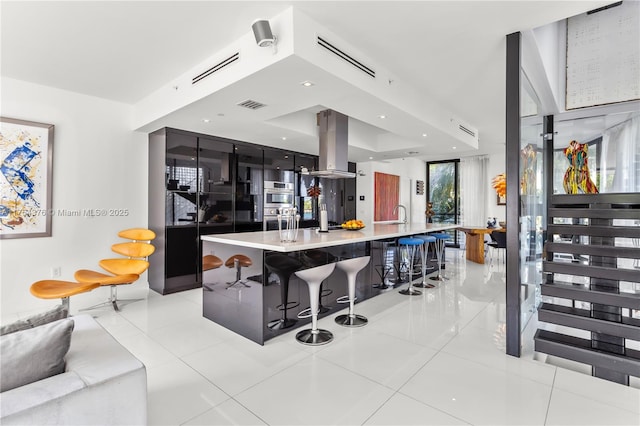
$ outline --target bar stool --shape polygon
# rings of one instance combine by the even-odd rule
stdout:
[[[241,267],[248,267],[252,265],[252,260],[248,256],[241,254],[235,254],[227,259],[225,262],[225,266],[229,268],[236,268],[236,280],[232,282],[227,282],[226,290],[237,285],[241,285],[245,287],[250,288],[250,286],[244,282],[241,278]]]
[[[387,256],[389,243],[395,242],[395,238],[389,238],[376,241],[381,244],[380,259],[380,270],[376,269],[376,271],[379,275],[381,280],[381,284],[374,284],[373,287],[382,290],[392,287],[386,284],[386,278],[390,273],[393,266],[393,259],[392,261],[392,265],[388,267]]]
[[[415,296],[414,295],[421,295],[421,292],[413,288],[413,266],[415,253],[416,249],[423,251],[424,241],[417,238],[407,237],[404,238],[400,238],[398,241],[399,246],[404,247],[408,257],[409,263],[409,268],[408,272],[409,278],[409,288],[399,291],[400,294]]]
[[[370,260],[370,256],[366,256],[362,257],[343,260],[336,263],[336,268],[344,272],[347,276],[348,295],[337,299],[337,303],[349,303],[349,313],[340,315],[335,318],[335,322],[341,326],[350,327],[360,327],[366,325],[368,322],[367,318],[361,315],[356,315],[354,312],[354,306],[356,298],[355,294],[356,278],[359,271],[366,267]]]
[[[406,268],[406,264],[402,260],[401,250],[401,246],[398,241],[399,240],[394,240],[393,244],[395,245],[393,266],[395,273],[395,277],[393,280],[394,287],[396,287],[407,282],[407,278],[402,278],[402,270],[404,265]]]
[[[218,257],[214,255],[204,255],[202,261],[202,271],[208,271],[206,270],[216,269],[222,266],[223,265],[223,261]]]
[[[224,263],[220,258],[214,255],[205,255],[202,259],[202,272],[214,269],[220,268]],[[213,291],[212,284],[204,282],[204,274],[203,276],[203,282],[202,286],[204,291]]]
[[[320,289],[321,283],[335,270],[336,263],[330,263],[325,265],[319,266],[304,270],[296,271],[294,275],[307,282],[309,293],[310,307],[312,322],[312,328],[303,330],[296,334],[296,340],[302,344],[315,346],[328,343],[333,339],[333,335],[330,331],[318,328],[317,323]]]
[[[335,262],[336,258],[333,254],[323,250],[312,249],[304,251],[303,256],[305,263],[309,266],[313,267]],[[322,305],[322,298],[331,295],[334,291],[330,289],[324,289],[322,284],[321,284],[319,296],[319,314],[328,313],[332,308]]]
[[[421,257],[422,279],[422,283],[416,284],[415,287],[422,288],[434,288],[436,285],[431,284],[426,281],[427,259],[428,259],[429,247],[432,242],[435,246],[436,240],[435,236],[425,235],[418,235],[413,237],[420,239],[424,242],[424,246],[421,252]]]
[[[287,318],[287,310],[299,306],[299,302],[288,302],[288,293],[290,276],[302,267],[302,263],[295,259],[286,255],[278,254],[274,254],[265,257],[265,265],[268,271],[277,275],[280,283],[280,290],[281,304],[275,307],[281,311],[281,318],[270,322],[267,325],[270,329],[277,330],[289,328],[295,324],[298,320]]]
[[[445,233],[433,233],[432,236],[436,238],[435,246],[438,265],[438,275],[435,277],[430,277],[431,280],[438,281],[444,281],[449,279],[445,278],[442,274],[442,264],[444,252],[445,242],[450,239],[449,235]]]

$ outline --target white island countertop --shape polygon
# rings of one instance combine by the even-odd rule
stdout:
[[[447,230],[456,228],[461,225],[445,224],[407,223],[409,224],[375,224],[356,231],[340,229],[318,234],[315,229],[299,229],[296,242],[282,243],[279,237],[279,231],[265,231],[241,233],[232,233],[200,236],[203,241],[281,252],[289,252],[321,248],[388,238],[394,238],[417,234]]]

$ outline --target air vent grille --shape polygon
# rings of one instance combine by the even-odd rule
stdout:
[[[243,107],[254,110],[267,106],[266,105],[257,101],[251,100],[250,99],[239,103],[236,105]]]
[[[322,47],[340,58],[371,77],[375,78],[375,71],[341,50],[336,47],[322,38],[318,36],[317,39],[317,43]]]
[[[192,84],[195,84],[200,81],[208,77],[214,73],[231,64],[239,59],[239,52],[236,53],[198,75],[192,78]]]
[[[460,130],[466,133],[472,137],[475,138],[476,136],[476,132],[462,125],[459,125],[459,130]]]

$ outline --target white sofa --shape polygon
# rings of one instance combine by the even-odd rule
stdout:
[[[147,394],[146,371],[144,365],[121,345],[89,315],[81,315],[73,317],[75,324],[71,339],[70,349],[66,356],[66,365],[65,372],[36,382],[0,393],[0,425],[44,425],[48,424],[69,425],[144,425],[147,420]]]

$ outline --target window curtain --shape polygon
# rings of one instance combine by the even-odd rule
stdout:
[[[477,226],[484,225],[487,220],[487,189],[489,184],[488,169],[488,157],[484,156],[476,156],[472,157],[462,158],[460,162],[460,185],[461,217],[462,223],[469,226]]]
[[[640,116],[636,116],[603,132],[602,147],[602,154],[599,162],[600,170],[600,192],[640,192]]]

